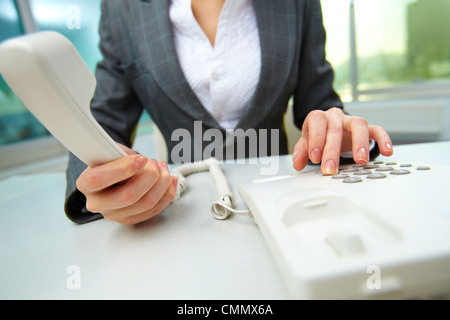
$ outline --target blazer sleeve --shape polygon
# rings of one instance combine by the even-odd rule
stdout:
[[[100,42],[100,49],[104,58],[98,64],[96,70],[97,85],[94,96],[91,102],[91,111],[94,117],[105,130],[115,141],[131,148],[133,134],[143,109],[136,96],[134,91],[125,74],[124,67],[120,58],[121,50],[117,45],[117,38],[123,33],[121,22],[117,20],[123,11],[121,7],[126,1],[114,1],[108,0],[101,3],[102,13],[99,26]],[[76,187],[76,181],[81,173],[86,169],[86,165],[71,153],[66,174],[66,187],[65,212],[67,217],[74,222],[81,224],[102,218],[102,214],[89,212],[86,208],[86,198]]]
[[[343,105],[338,95],[333,88],[334,73],[331,64],[326,60],[325,49],[326,34],[323,24],[321,4],[319,0],[310,0],[305,2],[305,7],[303,19],[302,38],[297,88],[294,95],[294,120],[297,127],[301,129],[304,120],[309,112],[317,109],[322,110],[326,110],[332,107],[337,107],[342,109]]]
[[[326,59],[325,47],[326,39],[326,34],[323,22],[321,5],[319,0],[310,0],[305,2],[307,7],[305,11],[303,28],[303,37],[300,61],[298,85],[294,97],[294,122],[300,130],[308,113],[313,110],[326,110],[335,107],[345,110],[340,98],[333,88],[334,72],[331,65]],[[380,153],[378,146],[375,142],[370,151],[370,160],[375,159]],[[341,163],[349,163],[353,162],[352,157],[341,157]]]
[[[95,93],[91,103],[91,110],[93,115],[100,124],[115,141],[125,145],[131,148],[133,133],[143,110],[143,108],[125,72],[126,66],[123,61],[123,57],[133,49],[123,47],[121,40],[122,37],[133,37],[127,33],[126,28],[127,13],[126,6],[128,5],[126,1],[120,1],[102,0],[102,13],[99,26],[100,42],[100,49],[103,59],[97,64],[96,73],[97,85]]]

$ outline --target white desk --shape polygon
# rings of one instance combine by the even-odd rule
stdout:
[[[189,187],[181,199],[171,205],[159,216],[136,226],[128,227],[103,220],[84,225],[75,225],[66,218],[63,209],[65,186],[65,173],[52,173],[27,176],[18,176],[0,182],[0,299],[284,299],[288,298],[275,264],[257,227],[249,217],[234,215],[224,221],[215,220],[209,211],[210,203],[216,199],[214,187],[208,173],[200,173],[188,177]],[[399,146],[395,148],[395,155],[389,159],[415,161],[450,165],[450,142]],[[257,165],[226,165],[222,167],[230,181],[235,197],[237,208],[246,208],[237,191],[237,184],[257,177],[259,170]],[[81,288],[70,289],[66,283],[76,275],[67,273],[69,266],[77,266]],[[293,172],[290,156],[280,157],[280,174]]]

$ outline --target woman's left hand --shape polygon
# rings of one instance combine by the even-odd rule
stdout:
[[[309,159],[314,163],[321,163],[321,169],[324,174],[332,175],[337,173],[339,166],[339,161],[341,152],[352,151],[354,161],[359,164],[363,164],[369,161],[369,150],[370,140],[374,140],[378,145],[381,154],[385,156],[392,156],[393,150],[391,139],[383,127],[371,125],[368,125],[367,121],[359,117],[346,115],[340,108],[332,108],[326,111],[315,110],[310,112],[307,116],[303,124],[301,137],[294,147],[293,156],[293,167],[298,171],[302,170],[307,164]]]

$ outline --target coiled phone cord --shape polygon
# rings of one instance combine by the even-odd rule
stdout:
[[[209,171],[215,184],[218,197],[218,200],[214,201],[211,207],[211,212],[216,219],[222,220],[227,218],[232,213],[249,215],[250,214],[249,210],[235,210],[233,207],[233,196],[226,177],[223,172],[217,159],[213,158],[209,158],[204,160],[184,164],[174,168],[172,172],[174,176],[177,176],[178,180],[176,199],[178,199],[187,187],[187,182],[186,177],[191,174],[201,172]]]

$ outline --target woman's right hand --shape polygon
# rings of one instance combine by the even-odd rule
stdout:
[[[80,176],[77,181],[77,189],[87,197],[86,208],[92,212],[101,213],[105,219],[117,222],[126,225],[133,225],[149,219],[164,210],[171,202],[175,198],[177,182],[177,178],[170,175],[166,162],[158,162],[153,159],[148,159],[123,146],[121,146],[129,155],[116,160],[96,167],[88,167]]]

